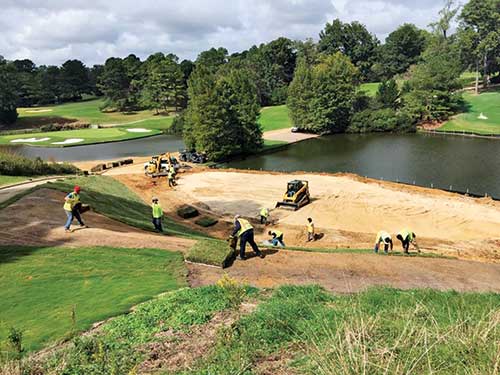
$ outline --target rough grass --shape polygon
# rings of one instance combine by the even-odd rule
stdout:
[[[189,249],[186,255],[186,260],[197,263],[201,263],[221,267],[223,268],[227,266],[234,254],[233,249],[230,248],[227,242],[219,240],[207,240],[199,240],[191,249]]]
[[[262,108],[259,120],[259,124],[260,124],[264,132],[269,131],[282,129],[289,128],[293,126],[289,117],[289,111],[286,105],[279,106],[267,107]]]
[[[461,131],[483,134],[500,134],[500,90],[496,89],[495,91],[487,92],[477,95],[470,93],[464,93],[463,97],[468,108],[467,112],[457,115],[437,130],[440,131]],[[487,121],[478,119],[481,113],[487,117]]]
[[[104,176],[92,176],[88,177],[71,178],[56,182],[50,183],[42,186],[65,192],[73,191],[74,185],[78,185],[82,188],[81,195],[82,202],[90,205],[92,209],[99,213],[116,220],[135,227],[151,231],[154,229],[151,221],[151,207],[143,202],[140,197],[133,192],[120,182],[110,177]],[[165,233],[168,234],[186,237],[206,237],[205,235],[184,226],[165,216],[163,221]]]
[[[0,341],[6,351],[5,342],[9,328],[14,327],[23,331],[23,345],[26,350],[35,350],[78,331],[88,329],[92,323],[126,312],[132,306],[161,293],[186,285],[183,259],[181,254],[162,250],[141,249],[93,248],[42,248],[9,246],[0,248],[0,298],[1,302],[0,317]],[[75,312],[75,322],[71,321],[73,308]]]
[[[96,374],[127,373],[136,367],[149,354],[141,351],[145,343],[162,339],[154,336],[161,331],[185,331],[194,325],[205,324],[219,311],[233,309],[250,296],[259,303],[256,310],[240,317],[236,322],[221,329],[214,343],[207,348],[194,364],[177,374],[233,374],[272,373],[331,374],[415,374],[428,373],[451,374],[480,374],[497,373],[500,365],[500,295],[413,290],[405,291],[388,288],[375,288],[355,295],[333,295],[318,286],[283,286],[272,293],[237,287],[228,281],[215,286],[181,290],[142,305],[133,313],[109,322],[98,336],[75,340],[72,347],[58,354],[44,365],[65,373],[91,373]]]

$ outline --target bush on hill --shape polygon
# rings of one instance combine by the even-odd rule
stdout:
[[[30,159],[16,154],[3,151],[0,151],[0,174],[11,176],[38,176],[47,175],[70,174],[75,174],[79,172],[78,168],[70,164],[66,163],[61,164],[44,162],[42,159],[38,158],[34,159]]]

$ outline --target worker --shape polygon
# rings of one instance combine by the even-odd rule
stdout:
[[[172,175],[174,176],[175,179],[177,172],[176,174],[175,166],[174,168],[173,164],[170,163],[169,166],[169,172],[173,174]]]
[[[67,216],[67,220],[65,226],[65,232],[71,232],[70,227],[72,223],[74,218],[76,218],[82,228],[87,228],[87,227],[82,220],[78,207],[80,206],[80,190],[81,190],[79,186],[74,186],[73,192],[69,193],[65,198],[64,210],[65,210]]]
[[[152,222],[157,232],[163,232],[162,224],[163,212],[161,205],[158,203],[159,199],[153,196],[152,201]]]
[[[261,208],[260,213],[260,223],[266,225],[268,224],[269,214],[269,209],[265,208]]]
[[[168,183],[169,187],[173,187],[172,188],[176,186],[175,177],[174,173],[170,170],[168,172],[167,180],[168,178]]]
[[[308,222],[306,227],[307,229],[307,242],[314,241],[315,241],[316,237],[315,236],[315,229],[314,224],[312,218],[308,218],[307,221]]]
[[[283,242],[284,236],[283,232],[282,232],[278,230],[273,230],[268,232],[269,235],[272,236],[271,242],[273,246],[285,247],[284,240]]]
[[[374,249],[375,253],[378,253],[380,246],[381,243],[385,244],[384,245],[384,252],[387,254],[390,246],[391,253],[393,249],[393,242],[391,236],[388,232],[384,231],[379,231],[377,234],[375,243],[375,247]]]
[[[409,248],[410,242],[417,249],[419,253],[421,252],[419,247],[416,241],[416,237],[415,233],[407,229],[402,229],[397,235],[397,239],[401,241],[403,249],[405,254],[409,254]]]
[[[254,239],[254,229],[247,219],[243,219],[240,215],[236,215],[234,219],[234,228],[231,236],[229,237],[232,239],[235,237],[239,237],[240,241],[240,253],[237,259],[240,260],[246,260],[245,250],[247,242],[249,243],[256,255],[261,258],[265,258],[265,256],[259,249]]]

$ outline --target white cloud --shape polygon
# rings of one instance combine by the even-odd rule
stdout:
[[[412,22],[423,28],[437,16],[437,12],[442,5],[440,0],[422,0],[418,2],[406,0],[209,0],[73,0],[0,0],[2,15],[0,19],[0,54],[9,59],[30,58],[38,64],[60,64],[70,58],[79,58],[89,65],[102,62],[109,56],[125,56],[132,52],[143,58],[154,52],[176,53],[180,58],[196,58],[199,52],[214,47],[224,46],[231,52],[239,51],[282,36],[294,39],[316,38],[326,22],[338,17],[346,21],[359,20],[382,39],[401,23]]]

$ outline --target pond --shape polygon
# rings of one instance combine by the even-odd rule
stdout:
[[[226,163],[224,167],[281,171],[336,172],[349,172],[368,177],[438,188],[474,193],[480,195],[486,194],[500,199],[500,140],[427,134],[418,134],[403,134],[335,135],[306,141],[292,145],[281,151]]]

